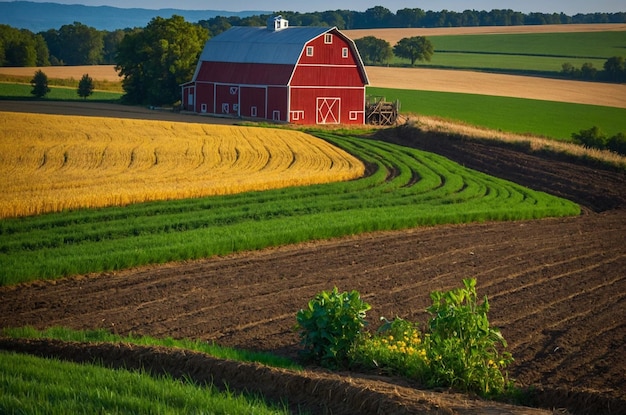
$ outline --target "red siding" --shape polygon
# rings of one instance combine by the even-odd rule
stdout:
[[[266,100],[267,88],[263,87],[252,87],[242,86],[240,93],[240,115],[243,117],[256,118],[254,117],[263,118],[267,118],[266,107]]]
[[[286,85],[293,71],[293,65],[256,64],[252,63],[205,62],[203,62],[197,77],[196,81],[208,81],[218,83],[257,85]]]
[[[326,86],[349,87],[363,87],[363,83],[360,79],[360,75],[356,66],[297,66],[296,70],[292,79],[291,85],[296,86]]]
[[[196,83],[196,104],[195,111],[199,113],[207,112],[208,113],[215,113],[214,101],[213,97],[214,95],[214,88],[213,84],[203,83]],[[206,107],[206,111],[203,111],[203,105],[207,106]]]

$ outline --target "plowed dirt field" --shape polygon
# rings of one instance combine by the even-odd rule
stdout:
[[[509,371],[520,387],[534,386],[530,403],[550,411],[546,412],[482,401],[445,391],[422,391],[417,385],[380,375],[349,373],[332,374],[313,368],[300,374],[250,365],[219,361],[194,354],[159,349],[124,346],[92,346],[45,341],[18,342],[0,339],[0,347],[83,361],[97,358],[114,366],[145,367],[203,380],[227,381],[231,389],[259,391],[271,398],[288,397],[290,404],[310,409],[314,413],[474,413],[547,413],[558,408],[561,413],[626,414],[626,175],[548,155],[527,154],[517,149],[444,136],[427,135],[407,128],[381,131],[378,138],[439,153],[470,167],[573,200],[585,207],[582,216],[562,219],[442,226],[356,236],[183,263],[179,263],[0,288],[0,327],[32,325],[38,328],[61,325],[78,329],[106,328],[117,333],[200,339],[220,344],[296,357],[299,349],[297,334],[293,330],[296,312],[318,292],[336,286],[341,290],[357,289],[372,308],[367,317],[374,327],[380,316],[405,318],[425,322],[430,291],[457,288],[463,278],[477,278],[479,294],[490,298],[490,322],[501,329],[515,360]]]

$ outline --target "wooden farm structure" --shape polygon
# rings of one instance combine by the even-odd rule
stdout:
[[[366,116],[366,123],[374,125],[394,125],[397,120],[400,107],[400,103],[398,100],[391,102],[386,101],[385,97],[368,97],[365,110]]]

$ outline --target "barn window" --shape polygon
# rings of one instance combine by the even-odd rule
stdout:
[[[345,48],[342,48],[342,57],[344,58],[348,58],[349,54],[348,52],[348,48],[347,47],[343,47]]]
[[[306,51],[306,56],[311,57],[314,55],[314,47],[312,46],[307,46]]]
[[[325,34],[324,43],[327,44],[332,44],[332,34]]]
[[[349,120],[353,121],[357,120],[359,115],[360,111],[350,111],[349,114]]]
[[[276,121],[280,121],[280,111],[278,110],[274,110],[273,113],[273,120]]]
[[[253,117],[257,117],[257,108],[256,106],[252,106],[251,109],[251,116]]]

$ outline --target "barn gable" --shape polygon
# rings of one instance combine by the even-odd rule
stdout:
[[[353,41],[348,38],[335,28],[321,27],[290,27],[284,19],[278,17],[268,20],[268,27],[234,27],[209,40],[204,47],[192,80],[183,86],[183,108],[196,112],[245,117],[256,117],[282,121],[314,124],[329,118],[314,117],[316,109],[310,107],[316,105],[319,97],[336,99],[338,112],[341,101],[351,108],[344,118],[338,113],[330,119],[335,123],[363,123],[364,117],[354,115],[365,110],[365,85],[369,84],[364,67]],[[294,103],[298,105],[297,109],[291,108]]]

